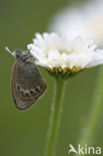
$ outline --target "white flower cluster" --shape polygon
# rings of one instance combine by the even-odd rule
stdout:
[[[74,7],[70,8],[70,5],[62,10],[59,11],[54,17],[51,21],[49,26],[49,30],[52,32],[56,32],[61,33],[67,37],[68,38],[74,39],[76,36],[80,36],[84,38],[84,37],[88,39],[92,38],[99,46],[103,47],[103,0],[91,0],[89,1]]]
[[[77,7],[71,8],[69,7],[55,16],[55,17],[50,24],[49,29],[50,30],[56,33],[44,33],[41,35],[37,33],[32,43],[28,45],[28,48],[31,54],[34,56],[36,64],[44,67],[51,70],[56,69],[60,69],[61,72],[67,70],[67,71],[76,72],[85,68],[88,68],[102,64],[103,64],[103,49],[99,49],[97,46],[98,44],[101,48],[103,45],[103,30],[102,32],[103,24],[103,0],[91,0],[91,1],[83,4]]]
[[[56,33],[52,33],[48,34],[49,33],[43,33],[43,35],[40,35],[38,32],[33,40],[33,43],[28,45],[28,48],[31,54],[34,56],[36,64],[50,69],[57,68],[61,68],[62,70],[67,69],[73,72],[76,72],[82,69],[92,67],[103,63],[103,50],[98,49],[97,47],[98,46],[94,44],[92,40],[86,40],[82,38],[78,37],[73,40],[68,40],[63,36],[60,35]]]

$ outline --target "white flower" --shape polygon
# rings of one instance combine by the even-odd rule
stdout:
[[[103,63],[103,50],[99,50],[92,40],[85,40],[79,37],[75,38],[75,40],[73,41],[68,40],[62,36],[57,34],[58,33],[50,33],[52,34],[45,33],[42,35],[41,36],[38,32],[36,35],[36,38],[33,39],[33,43],[28,45],[28,48],[30,52],[34,57],[35,59],[35,63],[38,65],[45,67],[50,70],[59,69],[61,72],[65,70],[68,71],[66,70],[73,72],[77,72],[82,69],[92,67]]]
[[[51,21],[49,26],[49,30],[52,32],[56,32],[64,34],[68,39],[69,37],[72,39],[79,35],[83,37],[84,38],[85,36],[88,40],[88,38],[92,38],[96,43],[97,44],[103,47],[103,0],[90,0],[90,1],[80,5],[70,8],[70,5],[66,8],[58,13],[54,17]]]

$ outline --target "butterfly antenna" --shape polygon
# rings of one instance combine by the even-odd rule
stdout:
[[[11,51],[6,45],[5,50],[15,57],[15,51],[11,52]]]

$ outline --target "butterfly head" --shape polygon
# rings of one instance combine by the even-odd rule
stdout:
[[[17,60],[24,61],[30,60],[31,56],[29,53],[30,52],[24,51],[23,50],[18,48],[16,49],[12,52],[10,51],[8,47],[5,47],[6,51],[7,51],[14,56]]]

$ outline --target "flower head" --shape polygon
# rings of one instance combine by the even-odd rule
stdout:
[[[33,40],[33,43],[28,45],[28,48],[31,54],[34,56],[36,64],[42,66],[46,68],[50,71],[54,72],[56,71],[60,73],[68,73],[66,72],[73,73],[78,73],[76,72],[83,70],[81,69],[92,67],[103,63],[103,50],[100,50],[96,47],[98,46],[94,44],[92,40],[83,40],[85,39],[78,37],[74,39],[76,40],[71,41],[60,35],[55,33],[47,34],[49,33],[43,33],[43,35],[40,35],[38,32]]]
[[[88,2],[86,2],[84,3],[78,6],[77,6],[70,8],[70,4],[67,8],[65,8],[59,12],[54,17],[51,21],[49,26],[49,30],[52,32],[56,32],[61,33],[67,37],[67,38],[71,38],[73,39],[77,36],[79,35],[88,39],[91,38],[99,45],[103,47],[103,29],[102,31],[103,25],[103,0],[92,0]]]

